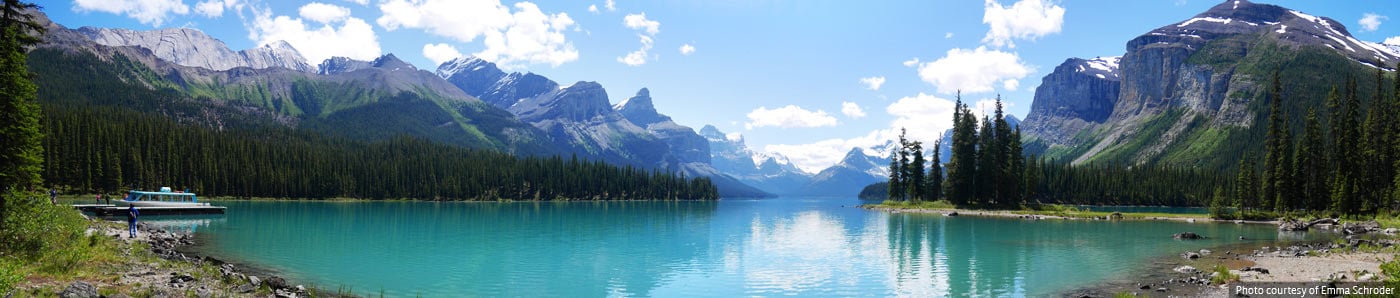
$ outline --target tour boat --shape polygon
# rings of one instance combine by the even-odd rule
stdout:
[[[158,191],[143,191],[133,190],[122,200],[117,201],[118,204],[140,207],[179,207],[202,206],[209,206],[209,203],[200,203],[194,193],[184,192],[174,192],[168,187],[163,187]]]

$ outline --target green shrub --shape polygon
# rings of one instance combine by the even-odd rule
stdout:
[[[20,271],[21,267],[18,262],[5,258],[0,258],[0,296],[6,296],[14,290],[16,285],[23,279]]]
[[[0,195],[5,203],[3,216],[0,221],[0,259],[6,260],[7,265],[25,267],[24,264],[43,264],[37,267],[40,271],[48,273],[65,273],[81,267],[83,263],[92,258],[95,247],[101,240],[84,236],[88,221],[77,212],[64,205],[53,205],[41,194],[11,191]],[[14,271],[0,272],[0,279],[10,278]]]
[[[1239,276],[1230,272],[1228,268],[1223,265],[1216,265],[1214,269],[1215,275],[1211,279],[1212,284],[1224,284],[1232,282],[1239,281]]]

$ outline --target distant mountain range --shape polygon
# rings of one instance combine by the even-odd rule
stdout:
[[[192,124],[219,127],[231,125],[282,125],[370,141],[408,135],[464,147],[497,150],[524,155],[570,155],[622,165],[710,177],[724,196],[761,197],[773,194],[747,185],[710,166],[709,143],[692,129],[678,124],[655,110],[647,88],[614,108],[601,84],[581,81],[564,87],[545,77],[529,73],[504,73],[493,64],[473,57],[444,62],[435,73],[419,69],[389,54],[367,62],[337,56],[312,66],[293,48],[282,41],[243,51],[232,51],[222,42],[194,29],[168,29],[144,31],[84,27],[75,31],[41,18],[48,28],[44,48],[59,51],[36,51],[31,55],[48,55],[47,59],[88,63],[84,55],[93,55],[109,64],[116,74],[47,74],[38,69],[39,78],[77,75],[114,76],[135,88],[166,90],[183,99],[176,109],[167,107],[163,114],[189,119]],[[120,101],[98,101],[83,104],[123,106]]]
[[[742,136],[737,136],[731,139],[728,135],[711,125],[706,125],[701,129],[700,134],[708,143],[710,149],[712,164],[719,171],[731,175],[745,183],[778,195],[794,195],[804,193],[803,189],[811,180],[811,175],[800,170],[784,156],[776,154],[769,154],[753,151],[747,147]]]
[[[1310,107],[1324,113],[1326,93],[1350,77],[1358,78],[1360,98],[1370,99],[1377,89],[1374,77],[1377,69],[1391,70],[1400,60],[1400,46],[1361,41],[1352,36],[1342,22],[1273,5],[1265,5],[1242,1],[1225,1],[1196,16],[1152,30],[1127,42],[1127,50],[1121,57],[1069,58],[1043,79],[1023,127],[1027,152],[1074,163],[1106,162],[1131,165],[1164,163],[1218,170],[1233,169],[1244,152],[1261,152],[1269,106],[1267,96],[1273,72],[1279,71],[1284,91],[1283,106],[1295,135],[1302,131],[1302,117]]]

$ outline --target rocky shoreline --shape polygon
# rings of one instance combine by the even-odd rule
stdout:
[[[181,249],[195,244],[192,235],[170,232],[143,224],[138,225],[138,237],[128,238],[124,223],[114,224],[96,219],[89,228],[88,233],[109,237],[119,242],[119,251],[114,252],[122,263],[105,270],[106,277],[82,277],[65,285],[40,282],[28,285],[29,289],[44,287],[62,289],[50,294],[62,297],[94,298],[99,297],[311,297],[351,297],[346,295],[291,284],[281,277],[238,266],[215,258],[182,252]],[[158,259],[144,258],[150,255]]]
[[[1158,296],[1218,297],[1234,296],[1233,287],[1283,282],[1310,285],[1322,285],[1346,282],[1378,282],[1384,279],[1380,268],[1381,264],[1395,259],[1400,242],[1394,238],[1395,229],[1382,230],[1373,222],[1339,225],[1332,219],[1330,224],[1318,225],[1320,231],[1337,233],[1338,238],[1327,241],[1308,241],[1261,243],[1243,243],[1182,253],[1153,260],[1139,270],[1135,271],[1130,279],[1111,281],[1103,284],[1067,291],[1061,296],[1070,297],[1113,297],[1119,294]],[[1212,279],[1219,274],[1213,271],[1216,266],[1222,266],[1239,279],[1226,284],[1214,284]],[[1280,223],[1280,232],[1299,231],[1297,222]]]

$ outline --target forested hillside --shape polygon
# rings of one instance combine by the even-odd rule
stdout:
[[[690,179],[665,173],[560,157],[516,157],[493,150],[464,148],[418,137],[411,131],[396,134],[356,135],[374,133],[368,126],[389,126],[430,129],[452,116],[427,113],[441,110],[426,106],[417,117],[390,117],[367,110],[350,109],[323,119],[297,119],[240,102],[194,99],[178,90],[148,87],[141,67],[119,67],[133,62],[119,54],[105,62],[90,54],[78,54],[49,49],[31,51],[29,65],[35,71],[43,117],[45,160],[44,180],[46,184],[79,192],[153,188],[163,186],[186,188],[203,195],[250,197],[313,198],[345,197],[474,200],[514,199],[527,200],[573,199],[596,200],[625,199],[715,199],[718,193],[707,178]],[[414,111],[413,106],[433,103],[407,91],[373,104]],[[483,119],[473,127],[488,128],[498,123]],[[344,132],[327,134],[328,128]]]

